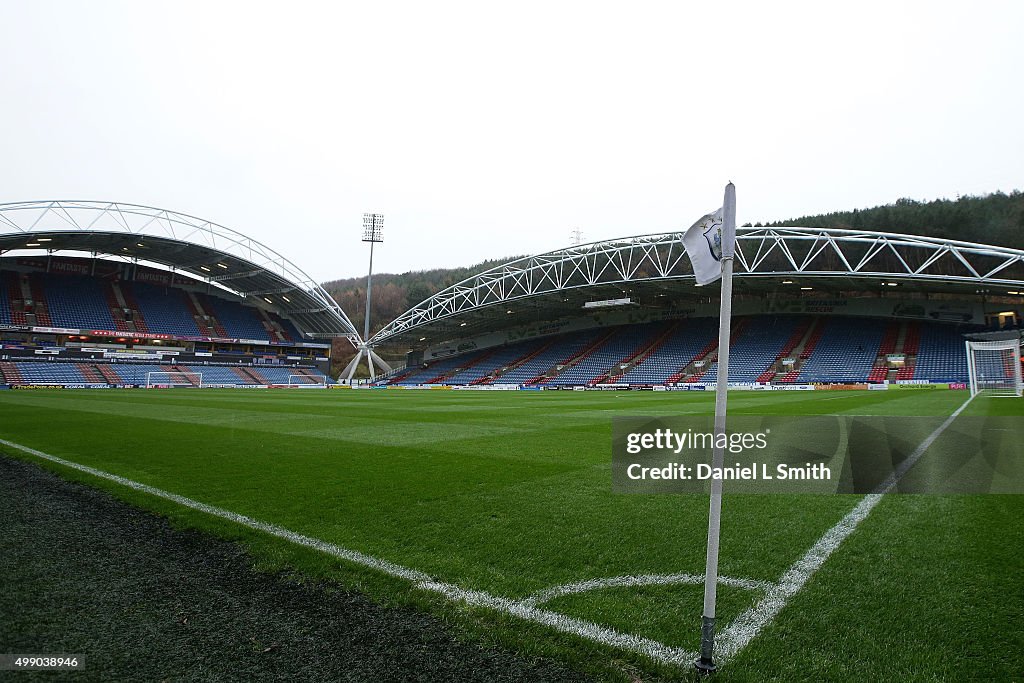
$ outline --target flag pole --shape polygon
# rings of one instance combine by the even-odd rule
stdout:
[[[721,298],[714,431],[716,435],[711,467],[720,468],[724,466],[724,449],[717,435],[725,432],[726,423],[732,294],[733,259],[735,248],[735,187],[731,182],[726,186],[723,206]],[[717,588],[722,486],[722,478],[714,478],[711,485],[706,562],[704,601],[700,657],[695,664],[699,672],[706,674],[713,673],[716,669],[713,659]]]

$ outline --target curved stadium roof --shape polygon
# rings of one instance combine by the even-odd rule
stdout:
[[[480,273],[435,294],[399,316],[370,339],[371,344],[401,344],[417,347],[528,322],[554,320],[570,315],[581,315],[584,302],[629,297],[635,302],[659,307],[711,297],[717,287],[695,288],[691,266],[682,244],[683,231],[616,239],[575,246],[535,256],[521,258]],[[825,228],[787,227],[737,229],[735,294],[791,291],[797,296],[803,286],[823,295],[869,289],[964,294],[1003,294],[1024,290],[1024,251],[959,241],[912,235]]]
[[[203,219],[158,208],[114,202],[86,201],[33,201],[0,204],[0,254],[10,251],[84,252],[122,260],[156,264],[206,282],[263,306],[268,304],[294,322],[301,332],[313,338],[347,337],[354,342],[360,341],[358,333],[344,312],[323,288],[292,262],[271,248],[236,231]]]

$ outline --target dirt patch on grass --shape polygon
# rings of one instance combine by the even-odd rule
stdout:
[[[342,591],[330,585],[307,585],[252,570],[253,559],[239,546],[196,531],[173,529],[166,520],[116,500],[107,493],[65,480],[33,465],[0,456],[0,653],[78,653],[86,656],[86,670],[74,675],[76,680],[146,680],[477,681],[573,681],[587,678],[555,662],[525,657],[507,650],[461,641],[435,617],[413,608],[383,608],[357,593]],[[22,674],[17,678],[53,677],[52,673]]]

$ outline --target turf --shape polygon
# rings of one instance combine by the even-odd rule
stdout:
[[[466,589],[517,599],[560,584],[633,574],[703,573],[708,501],[700,496],[624,496],[610,493],[611,416],[710,414],[712,396],[696,393],[586,392],[306,391],[256,392],[181,389],[164,391],[0,391],[0,437],[412,568]],[[893,496],[883,503],[752,645],[722,669],[725,679],[791,678],[806,670],[828,678],[943,678],[960,669],[979,675],[1005,675],[1024,670],[1018,614],[1024,598],[1005,584],[1023,568],[1018,552],[986,552],[986,547],[1021,548],[1020,496]],[[329,577],[383,601],[413,602],[455,620],[466,635],[501,642],[530,655],[551,655],[599,675],[676,677],[688,674],[495,613],[443,604],[404,585],[146,496],[92,480],[129,501],[171,516],[174,521],[244,540],[266,569],[294,567],[315,578]],[[726,496],[723,513],[722,576],[774,581],[860,499],[855,496]],[[546,608],[689,650],[698,646],[701,593],[695,586],[603,589],[556,598]],[[964,391],[892,391],[888,392],[736,392],[730,395],[730,414],[950,415],[967,397]],[[719,617],[726,623],[758,599],[753,592],[723,589]],[[1022,415],[1019,400],[973,401],[965,414]],[[917,641],[943,643],[942,647],[907,646]]]

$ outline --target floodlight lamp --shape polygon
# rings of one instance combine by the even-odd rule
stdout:
[[[363,236],[362,241],[367,242],[382,242],[383,214],[363,213]]]

